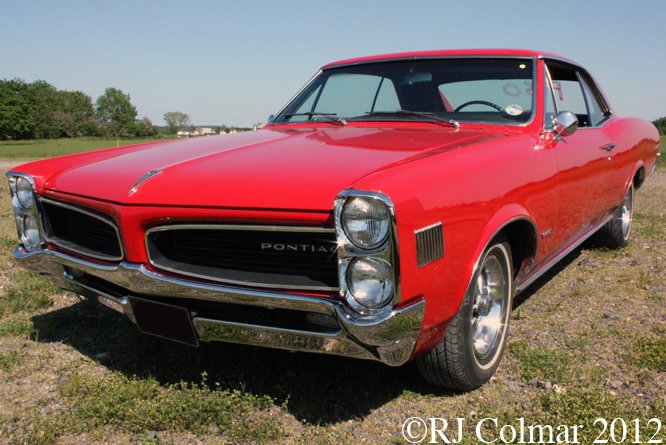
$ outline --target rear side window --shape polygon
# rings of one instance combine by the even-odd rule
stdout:
[[[547,62],[547,67],[550,74],[555,108],[556,112],[569,111],[574,113],[578,117],[579,127],[590,127],[599,125],[611,115],[599,95],[595,93],[596,89],[587,74],[578,67],[566,64],[559,62]],[[546,122],[546,127],[551,122]]]

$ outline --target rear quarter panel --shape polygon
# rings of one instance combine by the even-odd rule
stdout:
[[[616,147],[613,152],[613,189],[616,195],[614,201],[618,206],[621,202],[632,179],[640,168],[645,168],[645,177],[650,174],[656,164],[659,142],[659,135],[657,130],[650,122],[637,118],[620,118],[612,120],[604,129],[609,136],[609,143],[614,143]]]

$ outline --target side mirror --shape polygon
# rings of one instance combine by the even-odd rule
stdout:
[[[268,125],[272,124],[275,117],[272,113],[271,115],[269,115],[267,122]]]
[[[557,141],[563,137],[567,137],[573,135],[578,128],[578,120],[575,114],[569,111],[564,111],[559,113],[553,117],[553,122],[555,134],[553,141]]]

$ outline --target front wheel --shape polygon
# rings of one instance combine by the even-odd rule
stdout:
[[[612,219],[597,231],[594,236],[594,240],[597,245],[614,249],[624,247],[628,245],[632,227],[633,215],[634,189],[633,184],[631,184],[621,204],[615,210]]]
[[[499,238],[484,251],[479,261],[477,270],[471,281],[459,310],[452,320],[442,341],[433,349],[416,360],[419,371],[428,381],[436,385],[453,389],[469,391],[480,387],[492,377],[498,366],[505,346],[513,294],[511,252],[509,243]]]

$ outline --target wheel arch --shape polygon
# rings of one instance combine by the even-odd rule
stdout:
[[[511,248],[512,274],[514,285],[532,269],[538,249],[538,232],[536,224],[527,211],[521,205],[513,204],[504,207],[489,221],[476,246],[473,258],[476,258],[473,268],[468,272],[468,289],[477,269],[483,252],[500,236],[505,237]]]
[[[633,183],[634,187],[634,191],[638,190],[644,183],[646,179],[646,167],[641,163],[634,168],[634,172],[632,176],[630,181],[625,184],[625,195],[629,187],[630,183]]]

